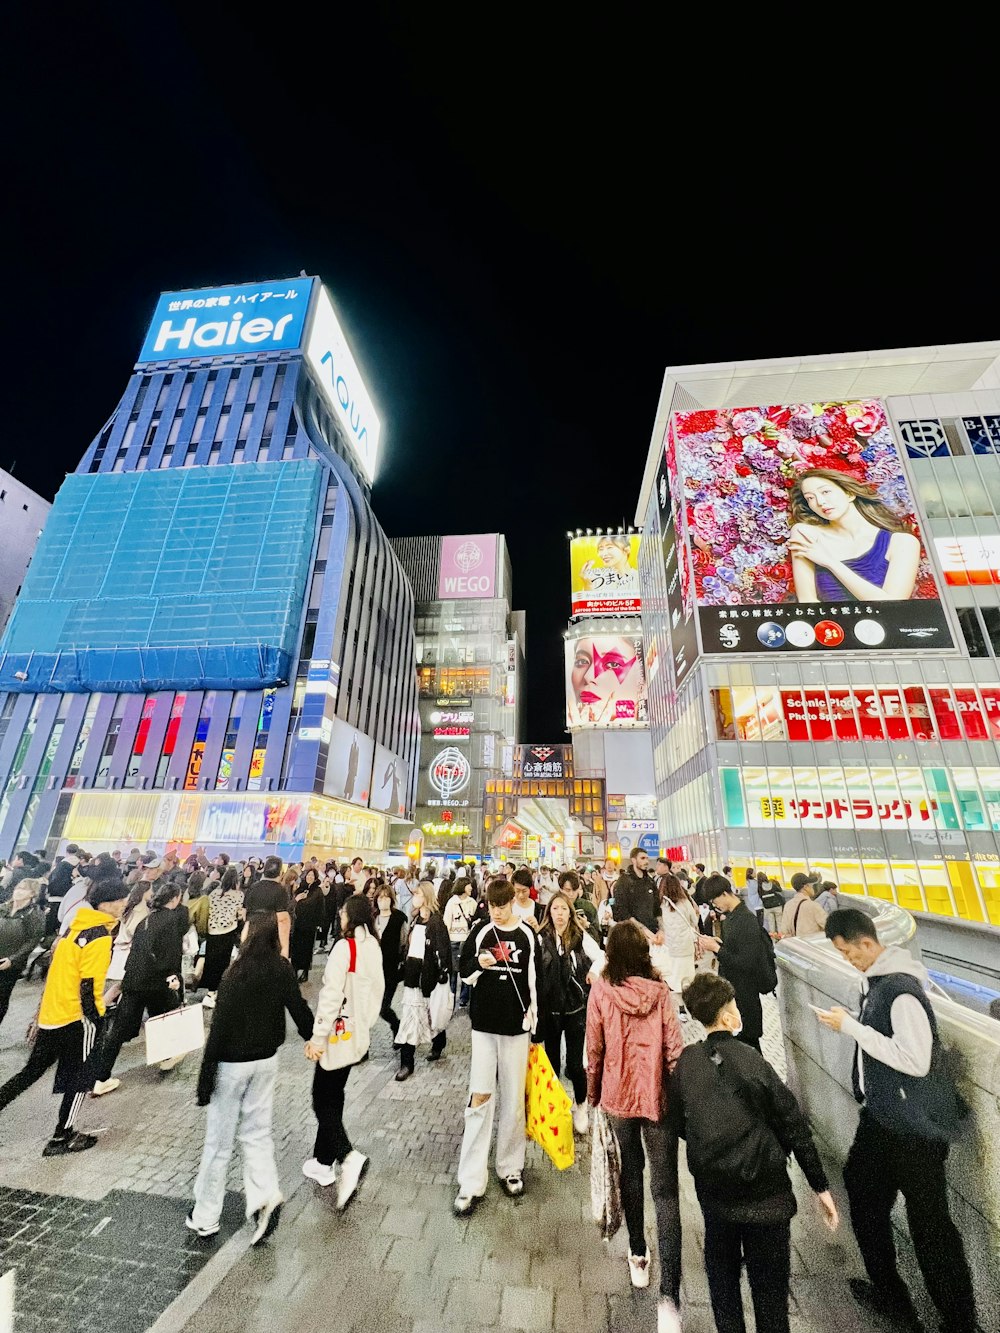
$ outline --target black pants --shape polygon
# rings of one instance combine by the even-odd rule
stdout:
[[[395,985],[391,989],[387,982],[379,1015],[389,1026],[394,1039],[400,1024],[399,1018],[392,1007],[391,1001],[395,990]]]
[[[19,971],[12,967],[0,973],[0,1023],[2,1023],[7,1014],[14,985],[21,975]]]
[[[400,1067],[413,1071],[415,1060],[415,1047],[410,1044],[403,1044],[399,1046],[400,1056]],[[443,1052],[446,1045],[446,1029],[434,1034],[431,1043],[432,1052]]]
[[[154,992],[124,992],[107,1023],[97,1062],[97,1080],[103,1082],[110,1078],[122,1045],[140,1035],[143,1014],[148,1012],[151,1017],[172,1011],[181,1003],[180,991],[171,991],[166,985]]]
[[[678,1139],[667,1122],[609,1116],[620,1147],[622,1206],[629,1235],[630,1252],[638,1257],[647,1253],[644,1226],[643,1174],[647,1154],[649,1159],[651,1192],[655,1210],[660,1270],[660,1293],[679,1303],[681,1268],[681,1223],[678,1190]]]
[[[554,1071],[558,1077],[561,1071],[561,1047],[565,1036],[566,1056],[566,1071],[572,1083],[575,1103],[582,1106],[587,1100],[587,1081],[583,1063],[583,1052],[586,1022],[586,1009],[582,1009],[577,1013],[566,1015],[549,1015],[544,1025],[543,1044]]]
[[[745,1261],[755,1316],[756,1333],[789,1333],[788,1299],[790,1268],[790,1221],[761,1225],[734,1222],[704,1209],[705,1229],[704,1261],[717,1333],[746,1333],[740,1286],[741,1264]]]
[[[92,1066],[93,1052],[98,1033],[94,1025],[88,1022],[79,1021],[56,1028],[40,1029],[25,1067],[0,1088],[0,1111],[40,1079],[53,1065],[57,1065],[56,1090],[63,1093],[56,1130],[57,1137],[72,1130],[87,1092],[93,1085],[93,1075],[88,1073]]]
[[[869,1277],[878,1290],[906,1305],[910,1298],[898,1271],[890,1212],[898,1192],[902,1192],[916,1257],[930,1295],[948,1330],[975,1328],[975,1306],[971,1279],[961,1237],[949,1214],[945,1172],[948,1144],[888,1129],[863,1110],[844,1171],[853,1228]]]
[[[230,963],[233,949],[238,941],[240,931],[238,926],[232,931],[222,935],[207,935],[205,943],[205,960],[201,980],[201,988],[213,993],[217,991],[223,975]]]
[[[317,1063],[315,1067],[312,1091],[312,1105],[318,1123],[313,1155],[320,1164],[327,1166],[343,1161],[352,1148],[343,1123],[346,1085],[352,1066],[348,1065],[334,1070],[325,1070]]]

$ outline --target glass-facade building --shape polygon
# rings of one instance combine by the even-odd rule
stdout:
[[[377,853],[388,845],[390,817],[408,817],[413,805],[419,732],[415,679],[412,590],[369,505],[378,421],[327,294],[318,279],[302,278],[163,295],[135,369],[115,410],[60,490],[0,649],[0,854],[76,841],[90,850],[137,845],[280,855]]]
[[[907,908],[1000,923],[1000,342],[670,369],[665,376],[636,518],[644,533],[640,559],[650,718],[661,837],[675,857],[763,868],[786,883],[797,869],[815,870],[847,889],[895,901]],[[855,465],[884,482],[893,470],[869,443],[865,410],[884,411],[883,453],[897,453],[926,557],[917,584],[944,607],[938,643],[908,602],[899,625],[907,640],[892,651],[875,648],[883,629],[853,630],[881,605],[834,605],[822,637],[788,618],[813,615],[800,597],[759,592],[788,573],[762,565],[746,575],[762,600],[751,610],[747,596],[710,582],[739,568],[739,547],[752,548],[766,515],[739,529],[734,555],[722,530],[732,511],[723,502],[698,513],[697,469],[671,458],[681,426],[712,445],[715,493],[740,493],[741,478],[763,479],[770,445],[790,427],[805,439],[811,427],[794,418],[802,403],[825,421],[854,420]],[[748,432],[734,478],[729,479],[725,435]]]

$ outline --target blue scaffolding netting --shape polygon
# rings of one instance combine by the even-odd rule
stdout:
[[[312,459],[68,477],[57,496],[0,647],[0,689],[25,692],[151,691],[184,688],[263,688],[288,680],[303,612],[323,469]]]

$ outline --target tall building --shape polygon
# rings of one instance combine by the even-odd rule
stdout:
[[[22,483],[10,473],[0,469],[0,630],[9,619],[52,505]]]
[[[798,869],[815,869],[847,889],[894,901],[907,908],[1000,922],[1000,342],[673,368],[666,371],[637,510],[650,715],[661,832],[675,856],[761,867],[785,881]]]
[[[415,634],[421,737],[414,826],[423,834],[424,859],[473,852],[480,855],[491,850],[483,819],[483,797],[487,784],[512,775],[514,746],[521,734],[524,703],[524,613],[512,610],[511,566],[504,537],[500,534],[390,538],[390,543],[412,585],[416,601]]]
[[[73,840],[94,851],[129,844],[285,855],[377,853],[388,845],[390,820],[412,811],[419,730],[416,702],[412,590],[369,505],[370,485],[377,462],[380,421],[325,287],[313,277],[162,294],[122,400],[60,490],[0,649],[0,854]]]

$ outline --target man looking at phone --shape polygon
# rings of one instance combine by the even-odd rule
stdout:
[[[571,901],[577,919],[583,930],[590,934],[596,943],[601,944],[601,935],[597,920],[597,910],[594,904],[584,897],[579,874],[573,870],[567,870],[559,874],[558,881],[559,890]]]
[[[523,1170],[525,1155],[525,1088],[529,1047],[541,1025],[539,1010],[539,946],[534,929],[513,913],[514,889],[506,879],[492,880],[487,893],[490,922],[473,926],[463,946],[458,969],[463,982],[470,987],[471,1059],[469,1097],[465,1112],[465,1126],[458,1170],[458,1193],[453,1206],[457,1216],[467,1215],[486,1191],[493,1121],[497,1117],[496,1169],[504,1191],[513,1198],[523,1194]]]

